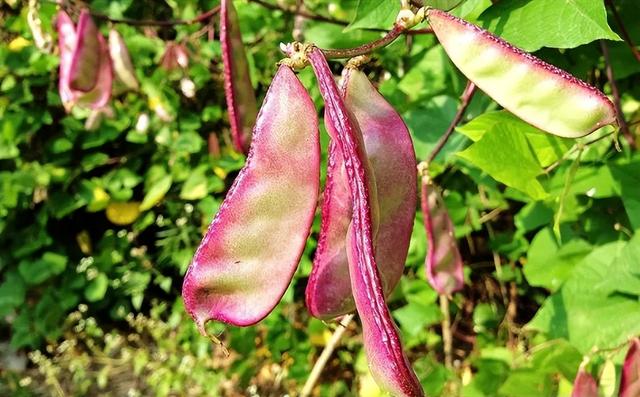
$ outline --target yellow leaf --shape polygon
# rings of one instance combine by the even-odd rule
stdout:
[[[76,240],[80,249],[83,254],[87,255],[91,254],[92,248],[91,239],[89,233],[85,230],[80,231],[76,236]]]
[[[109,202],[110,197],[108,193],[104,189],[100,187],[95,187],[92,192],[92,197],[91,201],[87,206],[87,210],[90,212],[96,212],[102,210],[106,207]]]
[[[119,225],[127,225],[133,223],[138,217],[140,213],[139,202],[110,202],[106,209],[106,216],[108,220],[114,224]]]
[[[31,45],[31,42],[23,37],[18,37],[14,39],[9,43],[8,48],[10,51],[17,52],[21,51],[24,48]]]

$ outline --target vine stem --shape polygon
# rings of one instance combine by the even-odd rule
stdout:
[[[606,5],[610,8],[618,26],[619,26],[620,30],[625,42],[626,42],[637,61],[640,62],[640,52],[634,44],[623,22],[621,17],[616,8],[613,0],[605,0]]]
[[[346,49],[321,49],[326,58],[350,58],[368,54],[374,50],[388,45],[405,32],[406,28],[398,24],[394,24],[394,27],[381,38],[357,47]]]
[[[443,317],[441,325],[442,330],[443,346],[445,367],[449,369],[453,369],[453,361],[452,350],[453,342],[451,328],[451,320],[449,304],[449,298],[444,294],[440,294],[439,299],[440,307]]]
[[[91,12],[91,15],[97,19],[107,21],[113,23],[119,23],[134,26],[162,26],[189,25],[204,22],[220,12],[220,6],[218,5],[211,9],[202,13],[191,19],[180,19],[163,21],[159,20],[138,20],[126,18],[113,18],[105,14],[95,12]]]
[[[332,335],[315,364],[307,380],[304,385],[299,397],[309,397],[323,370],[336,347],[351,321],[353,320],[355,314],[348,314],[343,317],[337,328]]]
[[[620,95],[615,79],[613,69],[611,65],[608,47],[603,39],[600,43],[605,62],[605,69],[607,78],[611,87],[611,90],[617,115],[618,122],[620,130],[627,141],[633,149],[637,149],[637,144],[633,135],[630,131],[622,110]]]
[[[297,7],[291,8],[287,8],[276,4],[272,4],[268,2],[261,0],[248,0],[248,1],[259,5],[267,9],[276,10],[313,20],[330,23],[338,25],[345,26],[349,25],[349,22],[333,18],[307,12]]]
[[[457,112],[445,133],[439,140],[427,159],[427,163],[431,163],[443,148],[454,131],[456,127],[461,120],[468,106],[476,91],[476,87],[475,84],[468,80],[465,88],[461,97],[461,103],[457,111]]]

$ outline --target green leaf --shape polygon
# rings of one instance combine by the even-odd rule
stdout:
[[[359,0],[355,16],[351,24],[344,29],[345,32],[356,29],[376,28],[385,29],[391,28],[400,9],[400,1],[363,0]]]
[[[637,172],[640,162],[636,161],[628,164],[613,164],[609,166],[612,175],[616,182],[615,189],[622,199],[629,220],[634,230],[640,229],[640,177]]]
[[[99,273],[97,277],[92,280],[87,286],[84,291],[85,298],[90,302],[95,302],[103,299],[105,295],[108,288],[108,280],[107,276],[103,273]]]
[[[529,249],[527,262],[523,269],[528,282],[532,285],[546,288],[552,291],[556,291],[570,275],[576,264],[592,251],[593,247],[583,240],[571,240],[560,247],[556,241],[553,233],[550,228],[545,228],[538,233],[533,240]]]
[[[527,51],[535,51],[543,47],[564,48],[573,48],[599,39],[622,40],[608,26],[605,6],[603,0],[568,0],[564,1],[550,0],[513,0],[499,2],[487,10],[480,18],[484,27],[511,43]]]
[[[596,346],[602,349],[615,347],[640,332],[640,263],[637,259],[639,253],[640,235],[627,243],[617,242],[606,244],[595,249],[578,264],[574,268],[571,276],[558,291],[549,297],[527,327],[541,331],[551,338],[563,338],[569,341],[584,354]]]
[[[172,183],[172,179],[171,175],[166,175],[160,179],[153,184],[148,190],[140,206],[140,211],[145,211],[151,208],[157,204],[163,199],[165,195],[169,190]]]
[[[545,167],[560,159],[573,144],[571,139],[563,138],[549,134],[525,122],[509,112],[503,110],[499,111],[486,112],[482,114],[463,126],[457,128],[457,131],[465,135],[475,142],[482,138],[483,135],[497,124],[508,125],[513,129],[525,134],[531,148],[541,166]]]
[[[207,185],[207,179],[203,171],[196,171],[191,174],[185,182],[181,190],[180,194],[180,198],[186,200],[196,200],[204,198],[207,194],[208,190]]]
[[[28,285],[35,285],[41,283],[53,276],[59,274],[65,270],[68,260],[66,256],[51,252],[46,252],[40,259],[34,260],[30,260],[26,259],[20,262],[18,269],[22,277]]]
[[[0,284],[0,316],[5,316],[13,309],[23,304],[25,300],[26,292],[25,284],[21,277],[15,272],[11,272],[6,275],[2,284]]]
[[[458,155],[478,167],[498,181],[523,192],[535,199],[543,199],[548,195],[536,177],[543,171],[536,157],[532,152],[525,136],[511,125],[507,124],[496,124],[488,131],[480,139]]]

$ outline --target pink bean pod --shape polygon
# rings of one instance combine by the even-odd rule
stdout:
[[[621,397],[636,397],[640,396],[640,338],[636,337],[631,341],[629,349],[626,355],[622,371],[619,395]]]
[[[372,375],[381,386],[396,396],[423,396],[424,392],[404,353],[397,329],[386,306],[382,284],[374,254],[374,233],[372,221],[371,198],[375,193],[370,182],[372,175],[364,149],[361,134],[349,113],[332,75],[323,53],[317,48],[312,48],[307,55],[318,80],[320,92],[325,102],[325,124],[330,135],[338,144],[343,156],[352,203],[352,218],[347,235],[347,254],[352,288],[356,306],[362,322],[364,345]]]
[[[252,129],[256,119],[257,109],[255,94],[251,82],[248,63],[244,45],[242,41],[238,18],[232,0],[222,0],[220,12],[220,37],[224,70],[224,87],[230,121],[232,140],[237,151],[246,153],[250,145]]]
[[[549,133],[564,137],[575,138],[586,135],[606,125],[617,125],[615,106],[602,92],[562,70],[508,43],[490,32],[441,10],[431,8],[427,12],[427,18],[436,36],[451,60],[464,75],[500,105],[525,121]]]
[[[314,105],[305,89],[290,68],[282,65],[275,75],[258,116],[254,132],[254,138],[246,163],[233,184],[201,243],[184,278],[182,293],[186,308],[204,335],[204,324],[211,319],[234,325],[245,326],[254,324],[267,316],[281,299],[298,265],[312,224],[318,199],[320,162],[318,121]]]
[[[69,72],[69,84],[70,88],[78,91],[88,92],[94,88],[97,83],[102,54],[101,53],[101,47],[98,38],[100,34],[88,10],[84,9],[80,12],[76,33],[76,44],[74,50]]]
[[[111,29],[109,33],[109,49],[110,57],[112,61],[114,74],[117,80],[129,89],[134,90],[139,90],[139,85],[131,59],[130,54],[122,37],[115,29]]]
[[[591,374],[586,371],[581,367],[575,378],[573,386],[571,397],[598,397],[598,387],[596,381]]]
[[[430,180],[428,176],[424,174],[421,185],[421,207],[423,212],[425,229],[428,243],[428,248],[425,263],[427,278],[430,284],[439,294],[449,296],[453,293],[462,289],[464,284],[463,264],[454,233],[454,227],[438,189]]]
[[[376,184],[379,212],[379,223],[376,239],[376,257],[385,294],[389,295],[398,282],[403,272],[415,215],[417,193],[416,188],[415,155],[408,129],[398,114],[369,81],[365,74],[355,68],[347,67],[343,74],[341,90],[347,110],[352,114],[362,133],[366,154],[371,166]],[[333,140],[330,146],[326,185],[322,210],[322,225],[313,267],[306,290],[306,302],[311,314],[316,317],[326,319],[334,318],[356,310],[350,283],[346,249],[346,236],[352,213],[352,207],[343,157],[337,143]]]
[[[73,61],[77,56],[76,51],[78,40],[78,36],[76,32],[76,27],[71,19],[64,11],[60,11],[57,15],[56,20],[56,28],[58,32],[58,36],[60,55],[59,78],[59,91],[63,105],[68,113],[74,105],[77,105],[94,109],[99,109],[107,105],[110,99],[113,77],[111,62],[107,45],[103,37],[98,32],[96,38],[99,54],[97,58],[99,61],[96,79],[91,90],[87,92],[74,89],[70,86],[70,79]]]

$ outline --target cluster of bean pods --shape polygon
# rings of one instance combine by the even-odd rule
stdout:
[[[618,394],[619,397],[636,397],[640,395],[640,338],[635,337],[630,342],[623,366]],[[571,397],[598,397],[601,395],[598,389],[598,383],[592,374],[586,368],[587,360],[585,360],[580,367],[574,381]]]
[[[96,110],[105,108],[110,100],[114,79],[130,90],[138,90],[138,83],[129,53],[120,34],[113,28],[109,33],[108,43],[99,31],[88,10],[84,9],[80,13],[77,26],[65,11],[60,11],[56,18],[56,27],[58,34],[60,56],[59,75],[59,91],[63,105],[68,112],[76,105]]]
[[[242,47],[231,1],[222,1],[223,58],[225,62],[225,85],[235,145],[241,150],[249,149],[247,160],[200,244],[184,279],[183,290],[184,304],[203,334],[206,321],[215,320],[238,326],[252,325],[268,315],[281,298],[291,280],[304,249],[316,209],[319,192],[320,152],[316,111],[310,97],[290,66],[312,65],[324,103],[324,121],[330,138],[327,178],[323,196],[321,232],[306,292],[306,304],[312,316],[332,320],[357,309],[362,323],[364,345],[372,375],[381,386],[396,396],[421,396],[425,394],[404,353],[396,327],[385,301],[402,276],[417,203],[416,161],[410,136],[402,119],[371,84],[364,73],[351,64],[345,68],[340,88],[336,83],[321,49],[296,43],[284,47],[290,58],[280,65],[257,116],[245,58],[233,56]],[[429,8],[425,15],[444,49],[463,74],[506,109],[546,132],[567,137],[580,137],[617,121],[614,107],[604,94],[574,77],[514,47],[481,28],[439,10]],[[462,259],[456,244],[452,224],[437,188],[423,169],[422,176],[422,202],[429,247],[426,263],[428,280],[440,294],[449,295],[463,287]],[[253,138],[247,129],[254,119]],[[584,373],[584,388],[592,387]]]

